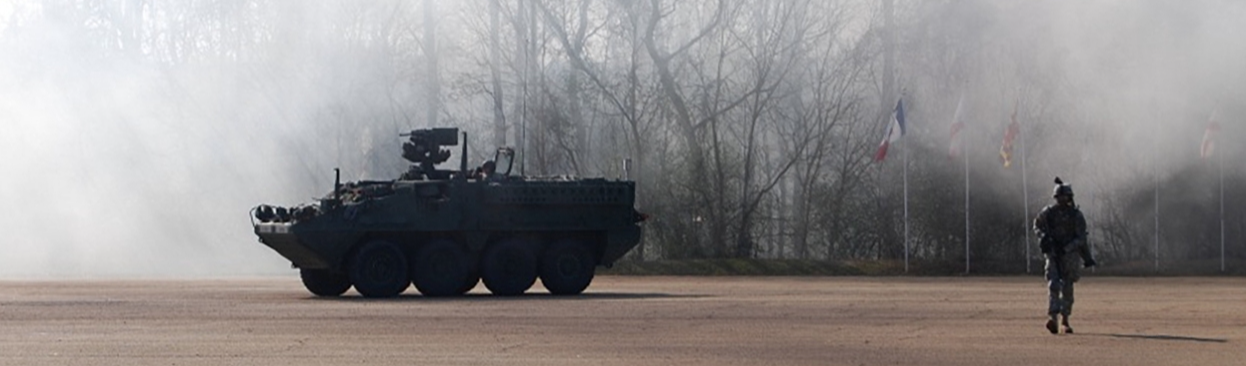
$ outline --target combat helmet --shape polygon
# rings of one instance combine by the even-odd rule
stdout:
[[[1054,181],[1056,185],[1053,190],[1053,197],[1063,195],[1067,195],[1071,197],[1074,195],[1071,185],[1065,183],[1057,176]]]

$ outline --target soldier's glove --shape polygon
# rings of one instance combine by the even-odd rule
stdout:
[[[1086,258],[1083,262],[1084,267],[1088,268],[1097,266],[1097,262],[1092,258]]]

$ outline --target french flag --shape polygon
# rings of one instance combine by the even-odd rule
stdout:
[[[887,134],[882,141],[874,157],[874,161],[881,162],[886,158],[889,147],[892,143],[898,141],[905,133],[906,125],[903,107],[902,99],[899,99],[893,112],[892,121]]]

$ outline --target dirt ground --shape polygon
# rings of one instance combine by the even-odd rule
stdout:
[[[629,365],[1175,365],[1240,365],[1246,354],[1246,278],[1086,278],[1078,284],[1073,335],[1052,336],[1043,327],[1045,288],[1039,277],[879,278],[601,277],[580,297],[552,297],[537,285],[530,295],[511,298],[490,297],[480,285],[467,298],[425,299],[411,289],[398,299],[366,300],[351,291],[344,298],[320,299],[308,295],[296,277],[162,281],[0,281],[0,365]]]

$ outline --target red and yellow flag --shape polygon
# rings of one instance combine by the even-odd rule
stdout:
[[[1200,148],[1200,156],[1203,158],[1209,158],[1213,156],[1215,148],[1217,136],[1220,130],[1220,126],[1216,119],[1215,113],[1214,111],[1209,119],[1209,123],[1206,128]]]
[[[954,111],[952,126],[950,126],[950,141],[948,153],[948,158],[954,158],[959,156],[961,148],[963,137],[961,137],[961,132],[964,128],[964,124],[961,118],[964,97],[963,92]]]
[[[1014,109],[1010,118],[1012,122],[1008,125],[1003,138],[1003,142],[1000,150],[1000,154],[1003,165],[1006,168],[1011,166],[1012,162],[1014,141],[1020,133],[1020,127],[1017,118],[1017,106],[1019,103],[1019,99],[1014,105]]]

